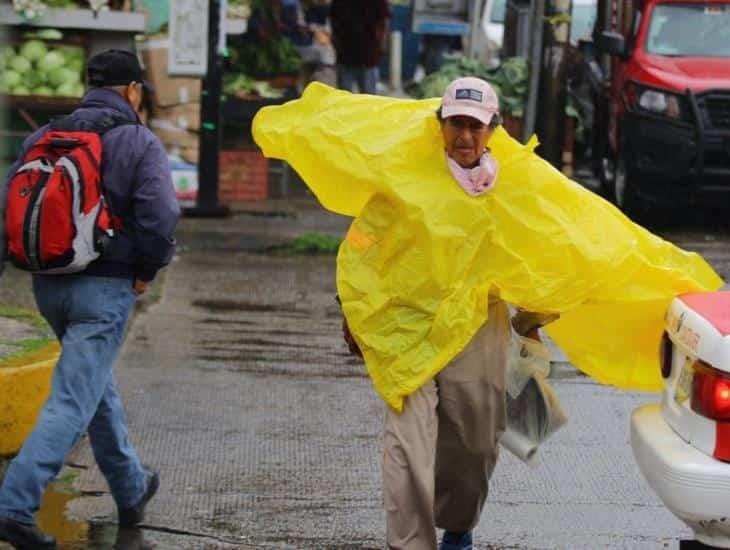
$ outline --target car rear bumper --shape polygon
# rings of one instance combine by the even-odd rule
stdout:
[[[643,406],[633,412],[631,422],[631,443],[635,458],[645,478],[670,511],[685,522],[693,529],[698,540],[706,544],[723,548],[730,548],[730,464],[719,461],[699,451],[684,441],[671,429],[662,416],[660,404]]]

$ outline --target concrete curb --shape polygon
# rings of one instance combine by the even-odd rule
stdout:
[[[0,456],[4,456],[16,454],[31,431],[37,419],[39,413],[50,391],[51,378],[53,370],[60,354],[60,346],[55,343],[40,350],[22,356],[0,361],[0,396],[4,396],[0,401],[0,432],[3,436],[0,440]]]

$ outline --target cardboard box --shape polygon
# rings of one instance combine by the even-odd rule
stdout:
[[[159,106],[153,109],[152,119],[169,121],[168,122],[181,129],[191,131],[199,131],[201,121],[200,110],[201,106],[199,102],[185,104],[168,107],[163,107]]]
[[[186,207],[195,206],[199,187],[198,174],[197,167],[189,165],[173,165],[171,168],[172,179],[178,201],[181,207]]]
[[[269,197],[268,186],[268,161],[260,151],[222,151],[219,156],[219,191],[218,195],[220,201],[247,201],[264,200]]]
[[[147,78],[155,89],[155,104],[164,107],[183,104],[200,102],[201,94],[201,83],[200,79],[173,77],[168,76],[168,49],[169,43],[167,34],[156,34],[139,41],[137,45],[141,55]]]
[[[189,131],[179,127],[167,120],[161,119],[153,118],[149,120],[148,127],[158,138],[169,152],[173,148],[182,149],[198,148],[199,144],[199,135],[195,132]]]
[[[187,162],[195,165],[199,165],[199,146],[191,147],[185,148],[180,150],[180,156]]]

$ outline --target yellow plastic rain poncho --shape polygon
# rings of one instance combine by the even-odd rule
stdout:
[[[355,218],[337,257],[337,285],[346,319],[362,351],[376,389],[390,406],[401,411],[404,399],[447,365],[466,345],[488,316],[488,296],[497,296],[528,311],[562,314],[560,320],[550,325],[548,332],[578,368],[600,382],[626,388],[654,390],[662,387],[657,357],[664,313],[673,297],[684,292],[718,289],[723,282],[699,255],[683,251],[631,222],[612,205],[567,178],[534,153],[536,139],[523,146],[499,128],[488,143],[501,168],[495,190],[474,199],[462,191],[447,169],[439,125],[435,115],[439,100],[416,101],[351,94],[316,83],[309,86],[300,100],[260,110],[254,121],[254,137],[266,156],[284,159],[296,169],[326,209]]]

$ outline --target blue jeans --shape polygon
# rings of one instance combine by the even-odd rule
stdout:
[[[33,288],[38,308],[61,342],[62,352],[53,374],[51,392],[42,409],[36,425],[17,456],[10,464],[0,491],[0,516],[32,524],[46,486],[59,473],[68,452],[87,430],[96,462],[108,483],[118,507],[132,507],[140,501],[146,489],[147,474],[129,441],[125,415],[112,373],[112,368],[123,342],[126,325],[136,297],[130,279],[80,275],[34,276]]]
[[[366,67],[350,66],[337,64],[337,78],[338,88],[352,92],[354,91],[354,85],[356,82],[360,93],[371,94],[376,94],[376,87],[379,75],[378,67]]]

